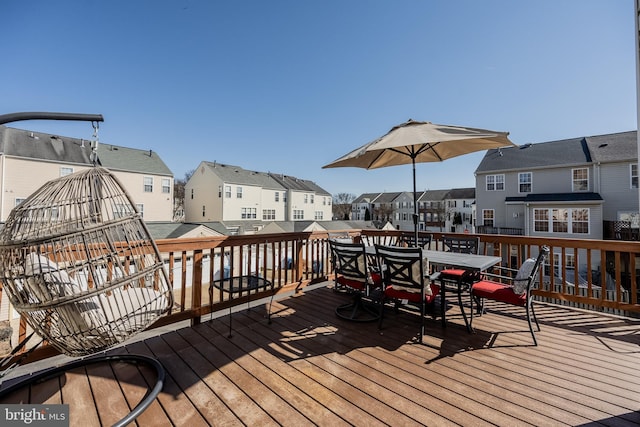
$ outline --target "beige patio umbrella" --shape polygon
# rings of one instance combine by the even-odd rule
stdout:
[[[368,169],[407,164],[413,164],[413,184],[414,212],[413,216],[415,240],[418,243],[418,215],[415,164],[423,162],[437,162],[465,154],[489,149],[516,145],[508,139],[508,132],[502,132],[473,128],[430,123],[410,120],[394,127],[385,135],[360,147],[324,166],[322,168],[343,167],[358,167]]]

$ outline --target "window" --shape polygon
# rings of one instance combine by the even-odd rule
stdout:
[[[546,209],[534,209],[534,231],[539,232],[549,232],[549,211]]]
[[[262,219],[265,220],[275,220],[275,209],[263,209]]]
[[[504,191],[504,186],[505,176],[503,173],[498,175],[487,175],[486,180],[486,191]]]
[[[310,203],[313,204],[314,204],[314,196],[312,193],[310,196]]]
[[[194,197],[194,189],[191,189],[190,196],[192,200]]]
[[[113,209],[113,213],[115,218],[121,218],[131,214],[132,213],[130,208],[129,205],[125,204],[116,204]]]
[[[575,192],[588,191],[589,187],[588,178],[589,180],[588,172],[588,168],[582,168],[578,169],[572,169],[572,191]]]
[[[206,208],[204,204],[202,207],[202,216],[205,217],[206,212]]]
[[[633,190],[638,188],[638,164],[631,164],[630,167],[630,186]]]
[[[136,208],[142,218],[144,218],[144,205],[142,204],[136,204]]]
[[[279,202],[279,192],[276,191],[274,194],[275,194],[275,202]]]
[[[323,212],[321,211],[316,211],[315,214],[315,220],[323,220]]]
[[[168,178],[162,178],[162,193],[169,194],[171,190],[170,185],[170,179]]]
[[[495,213],[493,209],[483,209],[482,213],[483,217],[483,225],[486,226],[493,227],[494,225],[495,217]]]
[[[457,207],[457,201],[455,200],[451,200],[447,201],[447,204],[449,208],[453,208]]]
[[[569,229],[568,214],[568,209],[552,209],[551,216],[552,214],[552,229],[554,233],[558,232],[563,233],[567,233]]]
[[[308,202],[308,195],[306,194],[304,194],[304,203],[307,204]]]
[[[257,208],[241,208],[241,219],[256,219],[257,217]]]
[[[528,193],[532,192],[532,173],[530,172],[527,172],[523,173],[519,173],[518,177],[519,183],[519,192],[522,193]]]
[[[231,186],[225,186],[225,198],[231,198]]]
[[[60,167],[60,177],[63,177],[69,175],[73,173],[73,168],[69,167]]]
[[[153,177],[145,177],[143,178],[144,188],[144,192],[153,192]]]
[[[546,232],[572,234],[589,234],[589,224],[590,212],[589,208],[556,208],[552,209],[534,209],[534,232]]]
[[[553,274],[556,278],[560,278],[562,275],[562,270],[561,253],[553,253]],[[574,272],[574,278],[575,276],[575,254],[565,254],[565,266],[567,271]],[[550,275],[550,265],[547,259],[544,264],[545,275]]]
[[[304,211],[302,210],[293,210],[293,219],[296,220],[300,220],[304,219]]]
[[[285,204],[287,201],[287,194],[288,193],[284,192],[282,194],[282,199]]]
[[[239,199],[241,199],[243,195],[243,188],[239,186],[238,186],[236,190],[236,197]]]
[[[577,234],[589,234],[589,208],[580,208],[578,209],[571,209],[571,225],[572,233]]]

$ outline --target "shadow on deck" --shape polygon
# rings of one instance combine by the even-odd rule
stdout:
[[[276,302],[272,310],[272,325],[266,322],[265,304],[233,314],[233,338],[228,338],[228,318],[224,316],[190,327],[147,331],[136,340],[108,352],[147,354],[158,358],[168,372],[164,390],[138,420],[139,425],[385,425],[598,425],[633,426],[640,424],[640,322],[550,305],[536,305],[542,329],[538,334],[539,346],[534,347],[521,311],[508,307],[488,304],[488,313],[474,320],[476,334],[468,334],[456,305],[448,311],[448,326],[443,328],[439,320],[427,319],[424,345],[415,343],[420,322],[415,313],[402,311],[396,315],[390,307],[381,332],[375,323],[353,323],[337,318],[333,310],[349,297],[324,287]],[[3,403],[70,403],[71,425],[112,425],[140,400],[154,379],[147,368],[114,363],[68,374],[10,395]],[[64,360],[59,357],[19,368],[24,372]]]

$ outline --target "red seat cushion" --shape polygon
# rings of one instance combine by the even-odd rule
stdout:
[[[511,286],[496,282],[485,280],[483,280],[472,284],[472,294],[481,298],[486,298],[519,306],[526,306],[526,294],[518,295],[514,293]]]
[[[344,277],[345,276],[339,276],[335,279],[338,284],[350,287],[354,289],[360,290],[364,290],[365,288],[365,283],[361,281]]]
[[[339,276],[336,278],[336,282],[341,285],[350,287],[354,289],[361,290],[361,291],[365,289],[365,283],[361,281],[354,279],[348,278],[343,276]],[[380,287],[382,283],[382,276],[378,273],[371,273],[372,288]]]
[[[416,303],[419,303],[421,300],[419,292],[410,292],[405,290],[401,290],[395,289],[390,285],[385,288],[384,294],[386,298],[405,300]],[[425,295],[425,303],[431,303],[435,298],[439,291],[439,286],[431,284],[432,295]]]
[[[466,271],[467,270],[461,269],[445,269],[440,271],[440,277],[444,279],[448,279],[457,280],[458,278],[463,276]]]

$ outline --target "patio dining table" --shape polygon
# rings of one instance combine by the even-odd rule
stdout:
[[[492,267],[501,263],[502,258],[497,256],[471,254],[430,250],[422,250],[423,257],[427,259],[432,266],[463,269],[467,271],[469,275],[480,273],[487,270]],[[458,280],[456,289],[452,291],[457,294],[458,302],[467,330],[471,331],[465,311],[462,302],[462,296],[466,286],[463,280]],[[441,297],[441,312],[443,325],[446,325],[445,313],[446,301],[445,303],[446,287],[445,283],[441,281],[440,289]],[[375,246],[367,246],[366,251],[368,255],[375,256]],[[437,271],[430,275],[431,281],[438,281],[441,274]]]

